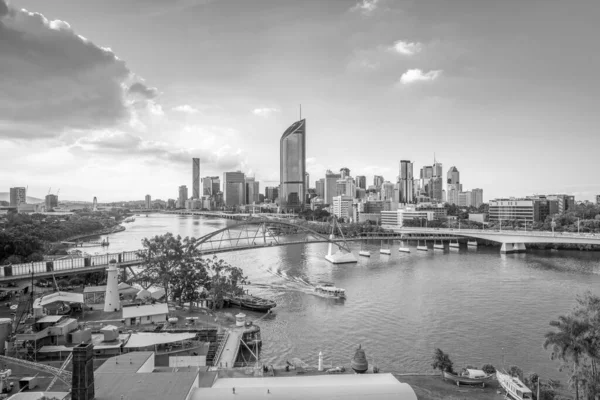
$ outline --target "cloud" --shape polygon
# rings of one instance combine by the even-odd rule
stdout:
[[[156,89],[149,87],[127,67],[124,61],[120,59],[108,48],[98,46],[75,32],[67,22],[59,20],[49,21],[42,14],[11,8],[4,0],[0,0],[0,105],[0,138],[11,138],[30,139],[56,137],[70,130],[85,130],[111,127],[130,118],[133,104],[151,101],[157,94]]]
[[[360,0],[356,5],[351,8],[351,11],[356,12],[360,12],[364,15],[369,15],[373,13],[377,7],[379,2],[379,0]]]
[[[438,78],[441,74],[443,70],[434,70],[424,73],[419,69],[410,69],[404,73],[401,77],[399,81],[400,84],[405,85],[417,82],[432,81]]]
[[[176,111],[191,114],[197,113],[200,111],[199,110],[191,106],[186,104],[187,105],[182,105],[172,108],[173,111]]]
[[[266,118],[268,117],[272,114],[280,111],[276,108],[258,108],[253,110],[253,114],[257,115],[258,116]]]
[[[422,47],[421,43],[415,42],[408,42],[399,40],[395,42],[389,49],[390,50],[397,53],[410,56],[415,54],[421,51]]]
[[[128,132],[118,131],[101,131],[88,137],[80,138],[70,148],[71,152],[78,155],[100,155],[112,157],[120,157],[125,154],[128,158],[137,158],[146,159],[154,163],[158,160],[169,163],[185,165],[189,163],[192,157],[200,157],[203,165],[209,165],[220,171],[238,169],[244,166],[246,162],[245,154],[239,149],[234,149],[230,146],[226,145],[216,148],[179,148],[163,142],[146,140],[139,136]]]

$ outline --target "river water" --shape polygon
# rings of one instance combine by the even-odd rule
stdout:
[[[497,246],[439,252],[418,252],[411,242],[411,254],[398,253],[398,243],[393,244],[391,256],[379,255],[380,242],[363,245],[373,253],[370,258],[360,257],[358,264],[333,265],[325,260],[327,244],[303,244],[226,253],[219,256],[234,265],[242,267],[252,283],[247,287],[252,294],[276,300],[275,316],[260,321],[264,343],[261,358],[268,364],[280,365],[295,357],[316,366],[319,351],[323,351],[325,364],[348,365],[358,344],[362,345],[370,362],[375,362],[382,370],[396,373],[429,371],[433,351],[437,346],[448,352],[458,368],[471,364],[478,367],[487,362],[497,366],[519,365],[525,372],[534,371],[546,377],[567,381],[542,346],[544,335],[550,328],[548,322],[573,308],[576,295],[588,290],[600,295],[600,254],[593,252],[532,250],[524,254],[501,255]],[[198,237],[235,222],[196,216],[153,214],[125,225],[127,230],[110,236],[110,248],[85,248],[89,253],[118,252],[140,249],[142,238],[167,233]],[[322,298],[312,294],[312,285],[326,280],[346,290],[348,298],[344,301]],[[361,245],[357,242],[349,244],[357,256]],[[261,314],[244,311],[253,319]]]

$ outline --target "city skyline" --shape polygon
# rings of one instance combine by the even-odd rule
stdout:
[[[432,152],[445,167],[456,165],[470,188],[483,187],[487,199],[541,193],[567,193],[581,200],[594,200],[600,189],[594,174],[600,163],[594,155],[600,139],[595,133],[599,118],[593,107],[598,81],[594,75],[600,55],[582,50],[593,46],[593,17],[599,5],[581,0],[576,8],[561,4],[547,4],[541,11],[534,1],[478,7],[465,0],[452,5],[437,1],[414,2],[385,0],[332,1],[322,4],[205,1],[147,2],[105,2],[82,7],[70,1],[40,0],[0,0],[0,23],[7,40],[0,42],[0,69],[10,71],[0,83],[2,92],[14,94],[0,101],[0,159],[11,161],[11,173],[0,176],[0,188],[29,187],[29,195],[43,199],[47,187],[61,187],[61,199],[90,201],[95,195],[102,201],[142,199],[149,192],[153,198],[172,198],[181,184],[193,189],[189,176],[189,158],[201,158],[203,176],[222,176],[222,172],[239,170],[261,182],[262,187],[276,185],[280,133],[298,118],[298,102],[312,125],[305,166],[313,186],[326,172],[348,166],[354,175],[383,175],[390,183],[396,180],[399,159],[412,160],[415,173],[424,165],[432,165]],[[247,15],[261,15],[261,24],[250,23]],[[306,36],[302,42],[293,39],[289,32]],[[572,62],[585,58],[585,69]],[[54,99],[51,103],[40,102],[40,96]],[[58,51],[38,51],[46,46]]]

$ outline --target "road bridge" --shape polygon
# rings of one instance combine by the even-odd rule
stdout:
[[[349,238],[337,237],[331,239],[327,236],[319,233],[309,227],[285,221],[257,219],[237,223],[210,233],[198,239],[197,248],[201,255],[209,255],[227,252],[257,249],[261,248],[313,243],[331,243],[346,252],[351,252],[346,241],[370,240],[399,239],[401,235],[392,232],[366,234]],[[144,249],[131,251],[57,260],[0,266],[0,283],[42,278],[47,278],[93,272],[105,270],[110,263],[116,263],[121,269],[128,269],[134,275],[133,267],[143,264],[143,258],[139,255]],[[298,234],[305,235],[300,238]]]
[[[600,234],[559,232],[537,231],[496,230],[476,229],[427,228],[422,228],[383,226],[396,233],[401,234],[405,239],[415,235],[448,236],[448,235],[475,240],[479,239],[499,243],[501,244],[501,253],[505,253],[522,252],[526,250],[526,244],[542,243],[543,244],[563,244],[600,245]]]

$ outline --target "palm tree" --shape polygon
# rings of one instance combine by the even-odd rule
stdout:
[[[589,325],[582,321],[572,316],[559,316],[558,321],[550,321],[550,326],[557,328],[558,331],[551,331],[545,334],[545,340],[543,345],[544,349],[551,348],[552,352],[550,358],[553,360],[560,360],[570,364],[576,395],[576,400],[579,400],[579,368],[581,359],[586,353],[585,333],[588,331]]]

